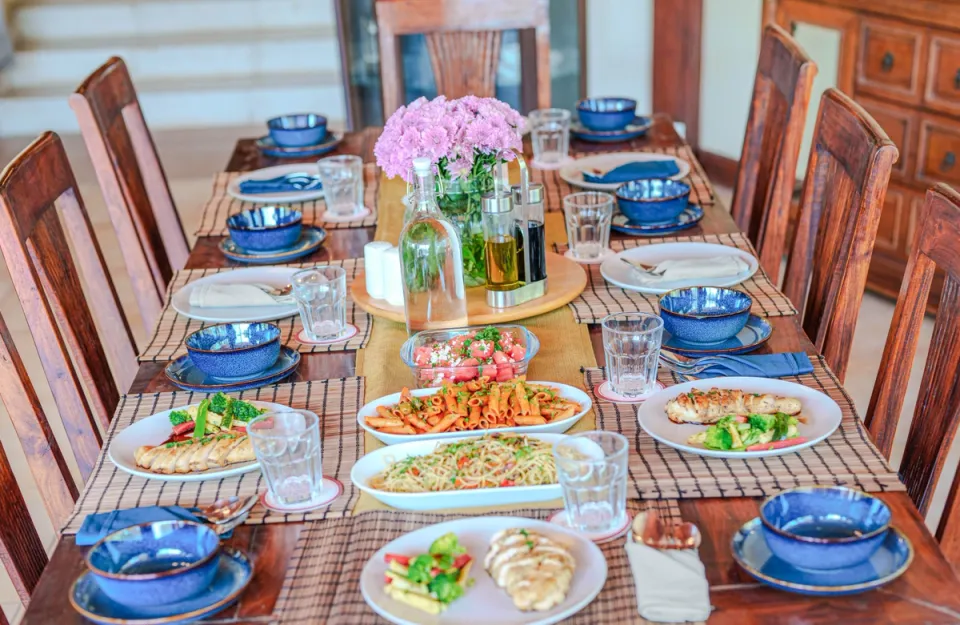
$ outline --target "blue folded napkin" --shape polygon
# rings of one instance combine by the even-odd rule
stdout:
[[[595,175],[585,171],[582,174],[585,181],[592,183],[620,183],[642,179],[667,178],[676,175],[680,171],[676,161],[669,159],[664,160],[628,162],[608,171],[602,175]]]
[[[169,520],[185,520],[199,522],[203,522],[189,510],[179,506],[148,506],[142,507],[88,515],[76,535],[76,545],[81,546],[92,545],[113,532],[138,524]]]
[[[309,190],[317,190],[322,188],[319,180],[316,176],[307,188],[302,185],[303,180],[302,177],[297,179],[301,184],[295,184],[286,176],[281,176],[276,178],[264,180],[247,180],[240,183],[239,188],[240,192],[246,194],[256,194],[286,192],[293,192]]]
[[[813,366],[807,354],[802,352],[761,355],[733,356],[711,356],[698,359],[699,363],[709,366],[694,377],[705,378],[739,376],[772,378],[805,374],[813,372]]]

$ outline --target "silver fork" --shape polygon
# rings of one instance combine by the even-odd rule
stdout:
[[[636,271],[650,276],[661,277],[665,272],[665,270],[656,271],[656,268],[650,268],[639,263],[634,262],[620,256],[620,260]]]
[[[666,369],[682,375],[690,376],[698,374],[705,370],[709,366],[696,360],[688,362],[684,362],[679,360],[674,357],[668,355],[661,351],[659,357],[660,362]]]

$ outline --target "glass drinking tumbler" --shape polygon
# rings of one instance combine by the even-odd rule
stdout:
[[[569,247],[574,258],[581,260],[595,260],[609,247],[610,233],[614,204],[614,197],[608,193],[593,191],[572,193],[563,198],[564,210]]]
[[[345,218],[357,213],[363,208],[363,162],[359,156],[347,155],[338,155],[319,160],[317,164],[321,181],[323,187],[326,209],[330,216],[336,218]]]
[[[294,273],[292,280],[292,292],[297,303],[306,338],[311,341],[326,341],[335,339],[346,332],[346,271],[340,266],[317,266]]]
[[[570,111],[564,109],[550,108],[531,111],[528,117],[531,130],[531,137],[534,162],[539,165],[554,166],[560,165],[567,157],[568,153],[571,115]]]
[[[292,410],[280,412],[267,413],[249,421],[247,431],[272,496],[277,503],[283,506],[302,506],[321,499],[323,480],[319,418],[315,413],[303,410]]]
[[[630,312],[610,315],[601,320],[606,369],[606,376],[612,392],[623,397],[634,398],[649,394],[655,390],[657,381],[658,359],[662,341],[663,321],[659,316],[640,312]]]
[[[564,500],[564,506],[569,527],[582,532],[605,534],[614,532],[626,523],[626,477],[629,445],[626,438],[618,433],[598,431],[591,431],[570,435],[554,445],[553,453]]]

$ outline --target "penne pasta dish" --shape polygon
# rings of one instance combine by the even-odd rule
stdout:
[[[399,404],[377,406],[377,416],[366,417],[366,425],[383,433],[404,435],[431,434],[446,432],[484,430],[507,427],[542,425],[572,417],[583,409],[579,403],[560,396],[557,388],[529,382],[519,378],[504,382],[494,382],[485,376],[456,384],[447,382],[433,394],[417,397],[413,396],[408,388],[402,389]]]

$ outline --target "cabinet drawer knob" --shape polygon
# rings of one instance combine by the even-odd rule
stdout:
[[[881,69],[885,72],[889,72],[893,68],[894,62],[894,55],[888,51],[883,55],[881,62]]]
[[[953,168],[956,163],[956,156],[953,151],[949,151],[945,153],[945,154],[940,166],[941,171],[946,172]]]
[[[960,89],[960,69],[957,69],[957,70],[954,77],[954,88],[956,89]]]

